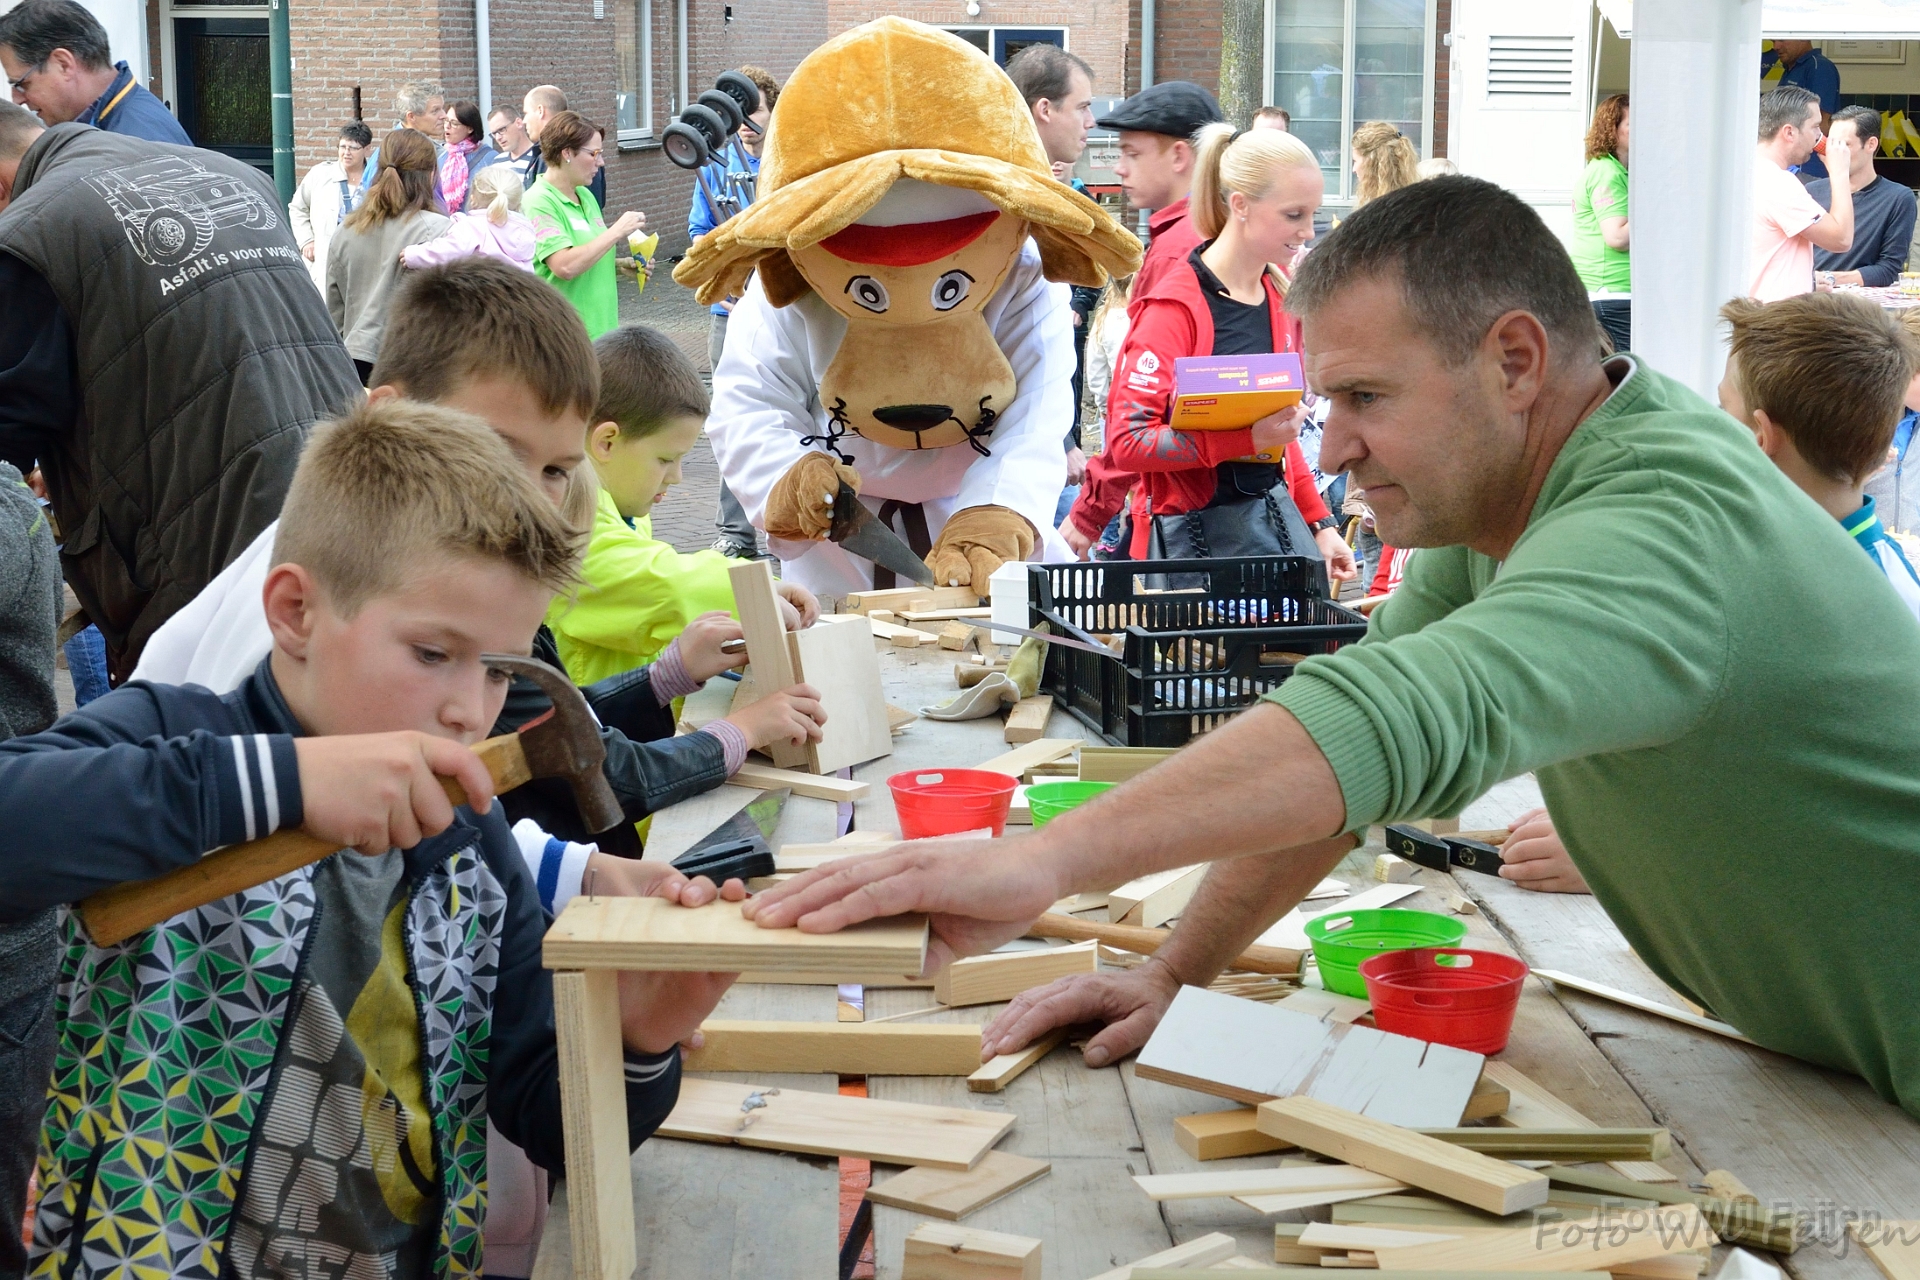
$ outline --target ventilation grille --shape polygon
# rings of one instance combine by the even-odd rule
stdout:
[[[1574,91],[1574,37],[1570,35],[1494,35],[1489,38],[1488,93],[1493,102],[1511,101],[1517,98],[1572,98]]]

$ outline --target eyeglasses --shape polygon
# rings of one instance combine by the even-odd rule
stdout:
[[[17,93],[25,90],[30,80],[45,69],[45,61],[29,69],[24,75],[17,79],[9,79],[8,83],[11,90]]]

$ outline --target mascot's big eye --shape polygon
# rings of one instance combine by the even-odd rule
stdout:
[[[943,312],[953,309],[968,296],[973,278],[966,271],[955,269],[942,274],[934,283],[931,294],[931,303],[935,310]]]
[[[855,304],[875,314],[886,313],[890,304],[890,297],[883,283],[871,276],[855,276],[848,281],[845,291]]]

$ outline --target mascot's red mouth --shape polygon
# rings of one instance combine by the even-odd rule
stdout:
[[[946,220],[889,226],[851,225],[820,242],[821,246],[840,259],[857,263],[898,267],[922,265],[959,251],[980,237],[1001,214],[997,209]]]

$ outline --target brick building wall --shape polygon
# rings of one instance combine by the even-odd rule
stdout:
[[[967,16],[964,5],[945,0],[827,0],[830,33],[835,34],[879,17],[894,15],[937,26],[1067,27],[1067,48],[1088,63],[1094,73],[1096,94],[1103,96],[1126,94],[1128,35],[1134,28],[1130,14],[1137,12],[1138,0],[981,0],[979,16]]]
[[[354,88],[360,88],[363,115],[377,139],[395,124],[394,95],[407,80],[435,79],[445,86],[449,101],[477,98],[478,79],[472,0],[328,0],[324,3],[292,3],[289,12],[294,98],[294,126],[297,173],[334,156],[337,128],[352,118]],[[585,11],[590,0],[554,0],[551,9],[563,23],[572,10]],[[497,0],[496,9],[511,4],[514,0]]]

